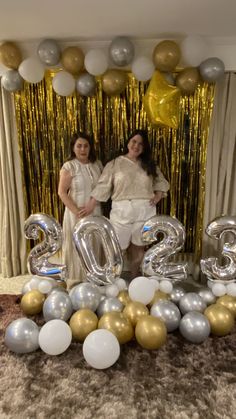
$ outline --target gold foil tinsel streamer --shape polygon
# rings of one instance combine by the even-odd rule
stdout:
[[[62,223],[63,206],[58,197],[57,192],[60,168],[69,154],[70,137],[75,131],[80,130],[93,134],[95,145],[99,158],[105,163],[123,150],[125,140],[133,130],[138,128],[147,129],[151,143],[153,157],[171,184],[169,197],[162,201],[158,208],[159,213],[169,214],[179,219],[184,225],[186,229],[186,238],[185,251],[200,255],[203,217],[203,210],[205,191],[205,176],[208,129],[213,105],[214,91],[214,85],[203,84],[198,86],[193,96],[182,96],[180,106],[180,124],[178,130],[161,127],[157,129],[152,127],[147,120],[143,105],[143,100],[148,84],[136,81],[133,75],[129,72],[127,88],[124,93],[116,97],[108,97],[102,90],[100,77],[97,81],[97,95],[88,99],[75,94],[69,97],[60,97],[52,90],[52,81],[55,71],[48,70],[43,81],[35,85],[26,83],[23,91],[15,94],[15,103],[24,186],[24,193],[26,214],[43,212],[53,216]]]

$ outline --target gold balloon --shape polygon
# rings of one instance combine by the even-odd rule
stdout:
[[[156,45],[156,46],[153,52],[153,61],[156,68],[157,69],[164,72],[169,72],[174,70],[178,63],[180,59],[180,55],[181,55],[179,46],[173,41],[167,40],[165,40]]]
[[[22,61],[22,57],[21,52],[17,46],[14,43],[10,42],[4,42],[0,47],[0,60],[3,64],[9,68],[13,69],[17,69]]]
[[[137,322],[142,316],[150,314],[148,309],[145,305],[140,302],[129,302],[125,307],[123,311],[123,313],[129,320],[133,326],[136,326]]]
[[[234,297],[229,295],[225,295],[217,299],[216,304],[220,304],[224,306],[233,314],[234,318],[236,318],[236,297]]]
[[[37,290],[38,289],[34,289],[30,291],[23,295],[20,305],[23,312],[27,315],[34,315],[39,313],[42,311],[43,305],[45,298],[44,294]]]
[[[167,335],[167,330],[164,322],[160,319],[150,315],[144,316],[139,319],[136,326],[135,330],[135,334],[137,341],[143,348],[148,349],[157,349],[164,345],[166,341]]]
[[[155,303],[159,301],[160,300],[168,300],[170,299],[170,295],[158,290],[157,291],[156,290],[153,298],[149,304],[150,307]]]
[[[159,71],[155,71],[149,84],[148,88],[144,97],[144,107],[148,118],[150,122],[153,126],[164,125],[168,126],[172,128],[177,129],[179,124],[179,115],[180,111],[179,107],[180,101],[180,91],[177,87],[169,85],[165,79]]]
[[[212,304],[204,311],[204,315],[208,318],[211,328],[211,333],[218,336],[224,336],[230,333],[234,326],[234,317],[232,313],[225,307],[221,304]]]
[[[88,334],[97,329],[98,321],[98,319],[95,313],[89,309],[84,308],[79,310],[73,314],[70,320],[69,325],[71,329],[74,340],[81,342],[83,342],[88,335]]]
[[[83,69],[84,63],[84,55],[83,51],[79,48],[74,46],[75,47],[67,47],[62,53],[61,62],[65,70],[69,72],[74,75],[76,75]]]
[[[178,86],[182,93],[187,94],[193,94],[197,86],[200,79],[200,77],[199,72],[197,68],[189,67],[190,68],[186,68],[179,73],[176,78],[176,85]]]
[[[117,312],[113,312],[105,313],[100,319],[98,323],[98,328],[101,329],[106,329],[112,332],[117,338],[120,344],[122,344],[126,343],[132,339],[134,335],[134,330],[132,325],[128,319],[123,313]]]
[[[104,91],[107,95],[118,95],[125,89],[127,81],[127,76],[125,72],[121,70],[111,69],[106,71],[102,77],[102,87]]]
[[[127,290],[124,290],[120,291],[117,297],[120,302],[124,305],[126,305],[131,302],[131,299],[130,298]]]

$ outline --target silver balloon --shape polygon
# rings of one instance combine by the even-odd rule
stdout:
[[[94,76],[88,73],[83,73],[78,79],[76,83],[76,89],[80,95],[81,94],[83,96],[92,96],[95,94],[96,88],[96,80]]]
[[[157,240],[157,234],[162,233],[164,237],[162,241],[148,249],[144,256],[142,264],[142,271],[144,275],[152,276],[157,275],[166,279],[177,280],[187,279],[187,263],[180,262],[178,263],[168,261],[169,257],[179,252],[184,245],[186,235],[185,234],[185,230],[182,224],[176,219],[170,216],[163,215],[161,216],[155,216],[149,219],[144,225],[141,231],[143,243],[150,244]]]
[[[208,320],[206,316],[205,316],[201,313],[193,311],[184,315],[181,320],[179,328],[180,332],[184,338],[193,343],[200,343],[205,341],[208,337],[210,333],[210,325]]]
[[[100,302],[101,296],[97,286],[89,283],[81,283],[73,288],[70,292],[69,295],[71,299],[74,310],[78,310],[83,308],[87,308],[95,312]]]
[[[200,65],[199,69],[201,76],[204,81],[211,82],[215,82],[221,77],[222,77],[225,71],[225,66],[223,62],[223,61],[216,57],[212,57],[203,61]]]
[[[89,282],[92,282],[98,285],[103,285],[115,282],[117,277],[121,275],[123,264],[122,254],[117,236],[113,227],[107,218],[99,216],[87,216],[78,221],[74,229],[73,237],[80,260],[87,272],[87,278]],[[102,267],[96,259],[91,237],[98,237],[103,247],[104,253],[106,257],[106,262]]]
[[[170,295],[170,298],[172,302],[176,304],[180,301],[181,297],[186,294],[186,291],[181,287],[174,287]]]
[[[97,309],[97,314],[99,318],[102,317],[103,314],[113,311],[122,312],[124,305],[116,298],[104,298],[99,304],[98,308]]]
[[[71,300],[68,294],[61,292],[56,292],[49,294],[49,295],[46,299],[43,305],[43,315],[46,322],[53,319],[58,319],[66,321],[70,318],[73,312],[73,308]]]
[[[222,239],[226,233],[230,233],[233,240],[229,243],[224,243],[222,252],[222,256],[224,257],[225,264],[221,266],[219,258],[215,257],[212,257],[201,259],[200,264],[202,272],[206,275],[209,280],[226,284],[235,282],[236,274],[236,216],[224,216],[220,217],[216,217],[213,221],[209,223],[206,229],[206,233],[209,237],[213,239],[218,240]]]
[[[210,305],[215,303],[216,299],[216,297],[209,288],[205,288],[207,289],[202,289],[198,291],[198,293],[203,300],[204,300],[207,305]]]
[[[36,323],[31,320],[27,318],[20,318],[10,323],[6,329],[5,336],[5,345],[12,351],[16,353],[27,353],[35,351],[39,347],[38,340],[39,333],[39,329]]]
[[[9,70],[2,76],[1,81],[2,86],[8,91],[13,92],[20,90],[23,88],[23,78],[22,78],[17,70]]]
[[[60,48],[58,44],[55,40],[51,39],[45,39],[39,44],[38,49],[38,55],[42,63],[47,64],[45,65],[52,66],[58,64],[60,60],[61,52]]]
[[[51,277],[56,280],[64,281],[67,277],[67,270],[65,265],[51,263],[48,259],[54,255],[61,248],[62,242],[62,229],[59,223],[52,217],[42,213],[37,213],[30,216],[25,222],[24,227],[25,238],[37,240],[39,236],[39,231],[44,232],[44,240],[32,249],[29,254],[27,264],[29,272],[34,275],[47,277]]]
[[[182,296],[179,302],[179,307],[182,313],[182,314],[186,314],[188,312],[194,311],[203,312],[206,308],[207,306],[205,302],[197,293],[193,292],[188,292],[190,293],[186,293],[183,297]]]
[[[112,61],[115,65],[120,66],[125,66],[132,62],[134,55],[135,52],[133,43],[126,37],[119,36],[121,37],[116,37],[111,43],[109,49],[109,54]]]
[[[166,326],[168,332],[172,332],[173,331],[179,327],[180,320],[181,318],[181,314],[178,308],[173,302],[165,300],[159,300],[159,301],[153,304],[151,308],[150,314],[155,317],[162,319]]]
[[[67,293],[67,291],[64,287],[60,286],[55,286],[57,287],[53,287],[49,294],[50,295],[56,293]]]

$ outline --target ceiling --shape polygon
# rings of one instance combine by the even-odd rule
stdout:
[[[187,35],[201,35],[205,37],[224,37],[236,39],[236,0],[122,0],[0,0],[0,41],[8,40],[21,42],[49,38],[60,40],[108,40],[115,36],[124,35],[135,38],[182,38]]]

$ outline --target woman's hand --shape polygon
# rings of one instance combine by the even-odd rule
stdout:
[[[156,206],[158,202],[162,199],[163,195],[163,192],[161,191],[156,191],[153,198],[149,199],[151,200],[149,201],[151,206]]]
[[[90,215],[94,210],[96,205],[96,200],[94,198],[90,198],[90,199],[86,205],[78,210],[77,215],[76,213],[77,218],[79,218]]]

